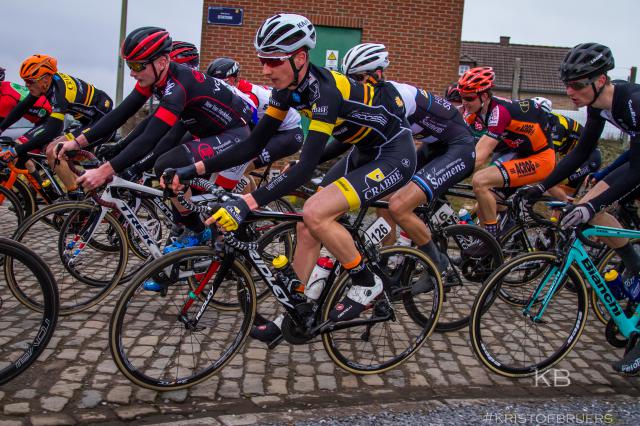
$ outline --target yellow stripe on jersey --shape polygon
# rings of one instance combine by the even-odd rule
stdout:
[[[50,117],[63,121],[64,121],[64,114],[55,112],[56,113],[52,113],[51,112]]]
[[[347,77],[340,73],[332,70],[331,73],[333,76],[336,83],[336,86],[342,95],[343,99],[350,99],[350,93],[351,85]]]
[[[329,135],[331,135],[333,131],[335,125],[333,124],[320,121],[316,120],[312,120],[310,123],[309,127],[309,131],[314,131],[322,133]]]
[[[281,110],[276,108],[272,106],[268,106],[266,112],[265,110],[265,114],[270,116],[271,117],[280,121],[284,120],[288,112],[288,110]]]
[[[58,73],[65,85],[65,96],[66,100],[70,103],[76,103],[76,98],[78,90],[77,86],[73,78],[65,74]]]
[[[333,182],[342,193],[345,197],[348,203],[351,211],[356,210],[360,208],[361,202],[359,197],[357,193],[354,188],[346,178],[342,177]]]

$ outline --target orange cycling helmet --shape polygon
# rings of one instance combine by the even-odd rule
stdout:
[[[492,67],[475,67],[465,72],[460,78],[458,82],[458,88],[461,94],[468,93],[480,93],[490,89],[494,86],[495,74]]]
[[[57,73],[57,60],[49,55],[42,55],[36,54],[25,59],[22,64],[19,71],[21,79],[38,79],[45,75],[52,75]]]

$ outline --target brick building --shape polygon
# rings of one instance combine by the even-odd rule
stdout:
[[[277,13],[285,12],[302,14],[311,20],[318,29],[318,45],[310,57],[317,64],[326,56],[327,62],[318,64],[324,66],[330,62],[331,51],[336,52],[338,64],[348,48],[361,42],[383,42],[390,51],[391,65],[388,72],[388,78],[412,84],[439,93],[457,76],[464,0],[392,0],[380,3],[375,2],[366,4],[353,0],[314,2],[295,0],[276,2],[248,0],[205,0],[203,11],[201,54],[202,68],[217,56],[231,56],[241,63],[242,75],[253,82],[266,84],[253,47],[253,38],[260,24],[268,17]],[[242,14],[242,24],[238,26],[221,25],[209,23],[209,7],[222,7],[235,9],[235,18]]]
[[[479,66],[492,66],[496,73],[496,79],[494,93],[499,96],[511,98],[514,79],[514,71],[516,58],[520,58],[521,68],[518,98],[523,99],[538,96],[542,96],[552,100],[554,109],[576,110],[575,106],[566,95],[565,88],[559,78],[559,67],[570,47],[560,47],[514,44],[510,43],[510,37],[502,36],[498,42],[461,41],[459,65],[459,74],[472,67]]]

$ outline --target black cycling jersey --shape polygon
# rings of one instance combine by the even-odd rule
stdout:
[[[107,94],[82,80],[62,73],[57,73],[52,76],[52,82],[44,96],[51,103],[52,112],[43,127],[43,131],[24,144],[15,148],[19,155],[43,146],[48,143],[63,130],[65,114],[70,114],[85,127],[90,125],[104,116],[112,110],[113,102]],[[29,94],[24,100],[19,103],[0,126],[3,131],[14,123],[27,112],[39,99]]]
[[[587,112],[587,120],[577,146],[561,161],[550,175],[542,183],[545,188],[550,188],[569,176],[583,163],[596,148],[607,120],[630,136],[630,154],[628,163],[618,168],[605,179],[611,188],[589,201],[596,211],[622,198],[640,185],[640,85],[623,82],[615,82],[611,111],[588,107]]]
[[[556,152],[566,154],[572,150],[579,139],[583,129],[583,126],[576,121],[566,116],[555,113],[549,113],[548,116],[551,129],[551,135]]]
[[[248,123],[252,113],[246,103],[232,91],[231,87],[221,80],[208,76],[185,65],[171,62],[166,78],[152,88],[137,86],[120,105],[96,124],[85,135],[90,142],[99,138],[124,124],[128,118],[141,108],[154,93],[160,100],[160,104],[140,134],[115,157],[110,162],[116,172],[121,171],[150,152],[162,137],[180,120],[184,130],[197,137],[207,137],[222,133],[227,130],[244,126]],[[176,132],[176,141],[168,141],[176,145],[185,132]]]
[[[416,95],[416,111],[408,119],[415,139],[423,139],[431,136],[435,138],[439,141],[447,142],[453,140],[466,137],[472,137],[471,132],[457,108],[443,98],[425,90],[419,89]]]
[[[309,133],[302,149],[299,162],[275,179],[270,184],[260,188],[252,194],[259,205],[263,205],[291,191],[311,178],[312,174],[318,163],[326,143],[331,135],[339,141],[357,145],[366,149],[373,149],[395,139],[402,134],[411,134],[405,116],[404,104],[397,90],[389,83],[370,85],[362,85],[337,72],[309,64],[308,71],[295,90],[273,90],[269,107],[249,138],[220,155],[205,161],[206,173],[220,171],[249,160],[258,155],[275,133],[291,107],[299,111],[310,119]]]

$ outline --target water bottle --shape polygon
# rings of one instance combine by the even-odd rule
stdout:
[[[412,242],[407,233],[403,231],[401,231],[396,243],[397,246],[411,246]],[[404,256],[400,255],[393,255],[389,257],[388,265],[390,268],[394,268],[398,266],[403,262]]]
[[[48,195],[51,200],[55,200],[55,199],[59,198],[59,195],[51,185],[52,185],[52,183],[50,179],[44,179],[46,180],[42,181],[41,186],[42,190]]]
[[[623,283],[618,273],[615,269],[613,269],[604,274],[606,284],[614,296],[617,300],[621,300],[625,298],[625,288]]]
[[[471,215],[467,209],[463,208],[459,210],[458,214],[460,222],[460,223],[465,224],[473,224],[473,220]]]
[[[286,256],[280,255],[273,259],[272,263],[277,272],[276,273],[276,278],[282,281],[290,293],[296,300],[299,299],[304,290],[304,286],[298,278],[297,275],[293,269]]]
[[[334,265],[334,263],[332,259],[328,257],[320,257],[311,273],[308,283],[304,289],[305,296],[310,300],[317,300],[320,296],[326,283],[326,280],[330,273]]]
[[[624,288],[626,296],[632,301],[636,302],[640,301],[640,279],[637,275],[628,279],[624,284]]]

